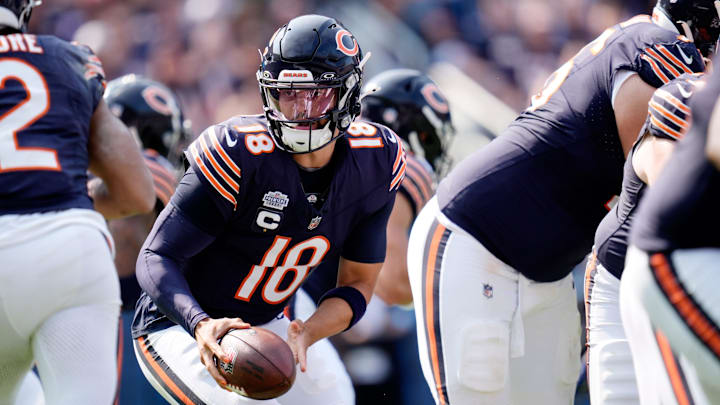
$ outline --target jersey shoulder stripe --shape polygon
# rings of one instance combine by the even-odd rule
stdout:
[[[395,140],[390,142],[396,145],[396,154],[392,169],[393,178],[391,181],[389,191],[397,190],[402,182],[405,175],[407,169],[407,165],[406,156],[401,140],[392,130],[386,129],[393,138]]]
[[[419,211],[427,202],[432,197],[434,188],[434,180],[431,168],[426,163],[425,165],[412,155],[407,155],[407,168],[405,177],[401,184],[399,191],[404,193],[409,199],[416,216]]]
[[[221,134],[228,134],[227,129],[221,125],[209,126],[188,148],[187,154],[191,163],[199,174],[206,182],[211,187],[223,198],[237,208],[237,197],[240,188],[241,170],[239,166],[232,158],[226,149],[236,144],[238,140],[231,140],[229,136],[225,136]]]
[[[157,156],[152,156],[146,153],[144,156],[146,164],[150,171],[153,178],[154,189],[157,199],[161,201],[164,206],[168,203],[177,186],[177,180],[170,170],[157,161],[159,157]]]
[[[649,103],[649,123],[648,130],[652,135],[660,137],[666,137],[674,140],[681,139],[689,128],[691,120],[691,111],[688,105],[689,100],[696,88],[704,83],[701,79],[702,75],[696,74],[685,74],[658,89],[654,93]]]

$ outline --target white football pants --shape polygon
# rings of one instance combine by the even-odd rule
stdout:
[[[720,249],[698,249],[674,251],[670,254],[656,253],[651,255],[631,245],[626,258],[626,267],[621,281],[620,302],[623,322],[636,364],[635,370],[637,377],[641,405],[708,404],[720,403],[720,335],[718,328],[720,322]]]
[[[594,253],[586,266],[585,281],[585,291],[588,375],[589,394],[592,405],[633,405],[638,403],[637,386],[630,349],[621,320],[619,299],[620,281],[599,263]]]
[[[416,314],[420,357],[424,375],[437,404],[468,405],[572,405],[580,367],[580,318],[571,274],[556,282],[542,283],[531,281],[489,253],[480,243],[451,222],[439,210],[437,202],[435,197],[422,209],[412,228],[408,252],[408,267]]]
[[[201,362],[196,340],[181,327],[177,325],[134,340],[134,346],[137,359],[145,376],[157,391],[171,404],[182,405],[186,403],[213,405],[284,405],[307,404],[340,405],[355,405],[355,400],[351,382],[337,353],[328,340],[324,339],[315,343],[307,350],[307,372],[302,372],[297,368],[295,381],[292,387],[286,394],[271,400],[253,400],[222,389],[211,376]],[[259,326],[267,329],[287,340],[287,331],[290,321],[283,315],[279,315],[277,319]],[[307,295],[298,297],[313,305],[311,300]],[[309,304],[304,301],[301,306]]]
[[[38,368],[47,404],[110,404],[114,398],[117,376],[116,357],[117,329],[120,306],[119,286],[111,251],[111,238],[101,215],[91,210],[74,209],[65,211],[26,215],[0,215],[0,404],[13,404],[21,384],[34,362]]]

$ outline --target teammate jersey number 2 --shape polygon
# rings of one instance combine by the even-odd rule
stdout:
[[[46,80],[38,70],[26,62],[16,58],[1,58],[0,63],[0,95],[8,80],[15,80],[21,83],[26,93],[26,98],[13,107],[0,117],[0,172],[27,170],[46,170],[61,171],[56,150],[50,148],[34,147],[20,147],[18,140],[18,132],[26,128],[45,115],[50,107],[50,97]]]
[[[287,253],[282,266],[277,266],[280,256],[290,243],[291,238],[277,235],[271,246],[264,255],[261,264],[252,266],[250,272],[242,282],[236,293],[235,298],[244,301],[249,301],[258,288],[261,282],[265,277],[266,270],[270,267],[271,271],[260,292],[263,300],[270,304],[277,304],[290,297],[306,278],[309,273],[310,269],[318,265],[330,248],[329,240],[322,236],[316,236],[294,245]],[[299,265],[299,261],[305,250],[312,250],[312,254],[308,263],[304,265]],[[293,281],[284,289],[280,290],[280,285],[289,272],[293,272]]]

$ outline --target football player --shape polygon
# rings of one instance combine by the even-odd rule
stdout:
[[[701,74],[685,74],[655,91],[649,105],[649,115],[640,136],[629,152],[625,163],[622,190],[616,205],[604,218],[597,229],[592,256],[586,268],[585,286],[588,374],[589,390],[592,404],[616,404],[623,401],[638,402],[637,387],[631,354],[620,317],[619,298],[620,278],[624,268],[629,232],[635,216],[637,206],[648,187],[654,183],[675,146],[675,142],[684,136],[690,124],[691,118],[688,102],[692,94],[704,85]]]
[[[120,301],[118,280],[113,263],[113,242],[104,220],[151,210],[153,205],[152,178],[142,162],[142,156],[126,127],[112,114],[102,98],[105,82],[101,63],[89,48],[68,43],[52,36],[38,36],[25,33],[27,22],[38,0],[2,0],[0,4],[0,109],[3,113],[0,122],[0,281],[0,403],[13,403],[21,381],[35,361],[39,372],[45,396],[57,404],[94,404],[111,403],[117,378],[115,349]],[[88,169],[98,177],[88,182]]]
[[[696,46],[709,50],[717,38],[718,16],[712,1],[660,0],[652,17],[643,14],[609,28],[551,75],[542,91],[532,98],[532,104],[496,139],[463,161],[440,183],[436,196],[426,205],[413,226],[408,253],[408,265],[416,312],[421,360],[425,376],[438,404],[571,404],[580,368],[580,323],[570,270],[590,251],[597,226],[608,210],[607,203],[620,191],[624,160],[645,121],[648,103],[655,89],[683,73],[704,71],[704,61]],[[707,17],[707,25],[698,25],[686,15]]]
[[[361,95],[362,119],[390,127],[402,140],[407,152],[407,170],[388,222],[386,258],[374,292],[385,303],[391,305],[409,305],[412,301],[406,263],[408,236],[413,220],[433,194],[436,176],[446,172],[451,162],[446,152],[455,133],[447,101],[434,82],[426,75],[411,69],[391,69],[371,78],[364,87]],[[337,275],[337,265],[327,261],[314,270],[302,288],[316,301],[328,290],[334,286]]]
[[[620,288],[620,306],[623,324],[633,355],[638,385],[640,404],[665,404],[720,403],[720,330],[720,306],[718,302],[720,243],[718,207],[720,203],[720,172],[706,159],[705,150],[707,137],[720,131],[718,104],[720,97],[720,77],[716,72],[707,78],[707,84],[691,98],[689,107],[692,112],[692,125],[687,135],[679,142],[661,174],[640,203],[630,234],[630,242]]]
[[[133,329],[136,355],[148,380],[171,402],[189,401],[210,404],[236,404],[256,402],[231,391],[243,392],[239,387],[229,387],[216,368],[214,358],[227,359],[217,342],[229,329],[260,325],[287,339],[301,370],[292,389],[278,399],[261,403],[355,403],[333,384],[317,384],[315,372],[325,353],[312,343],[347,329],[362,317],[385,256],[385,227],[406,168],[405,154],[398,136],[384,126],[354,120],[360,111],[359,96],[366,59],[353,35],[335,19],[317,15],[303,15],[278,28],[264,50],[257,76],[264,108],[264,115],[238,116],[207,129],[189,146],[186,155],[191,164],[167,207],[162,211],[141,251],[135,270],[143,292],[137,306]],[[288,320],[281,311],[314,266],[335,255],[341,255],[337,286],[325,294],[314,314],[305,322]]]
[[[131,74],[110,81],[103,97],[110,110],[126,124],[142,148],[145,162],[152,174],[156,198],[154,210],[148,213],[110,221],[108,226],[115,242],[116,252],[115,263],[120,280],[120,288],[122,301],[121,322],[118,345],[121,355],[118,360],[122,362],[119,391],[119,404],[148,404],[154,399],[156,403],[165,403],[143,376],[134,357],[126,355],[134,351],[130,331],[136,302],[140,295],[140,289],[135,276],[135,264],[142,245],[158,215],[167,204],[177,185],[177,174],[182,164],[180,160],[182,148],[189,139],[189,121],[185,119],[178,99],[169,88],[159,82]]]

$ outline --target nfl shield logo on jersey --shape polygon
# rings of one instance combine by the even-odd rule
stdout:
[[[316,229],[322,219],[322,217],[321,216],[317,216],[313,218],[312,217],[310,224],[309,224],[307,229],[310,230]]]
[[[492,298],[493,296],[493,287],[489,284],[483,284],[483,295],[488,299]]]

